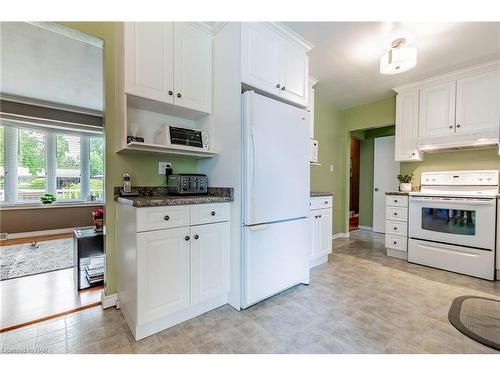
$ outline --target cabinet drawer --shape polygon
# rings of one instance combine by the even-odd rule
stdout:
[[[408,196],[394,195],[386,195],[386,204],[387,206],[406,207],[408,206]]]
[[[214,203],[210,204],[192,205],[191,208],[191,225],[195,225],[209,223],[217,222],[228,221],[230,217],[230,208],[228,203]]]
[[[310,209],[315,210],[313,209],[331,208],[333,204],[333,197],[331,196],[325,196],[321,197],[315,197],[310,199]]]
[[[406,222],[407,220],[407,208],[391,207],[386,207],[386,220],[402,221]]]
[[[189,217],[189,206],[164,206],[160,207],[153,207],[137,208],[137,232],[173,228],[185,226],[189,226],[190,222]]]
[[[389,234],[403,236],[407,237],[407,222],[391,221],[387,220],[386,223],[386,234]]]
[[[386,248],[388,248],[403,251],[407,251],[407,238],[405,237],[397,236],[386,234],[385,239],[385,244]]]

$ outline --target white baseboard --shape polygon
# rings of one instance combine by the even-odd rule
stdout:
[[[28,232],[12,233],[13,234],[9,233],[7,235],[7,240],[10,239],[16,239],[30,237],[46,236],[53,235],[68,233],[72,233],[75,229],[89,228],[93,228],[93,226],[88,226],[90,227],[83,227],[65,228],[49,230],[37,231]]]
[[[362,230],[371,231],[373,231],[373,227],[365,226],[363,226],[359,225],[358,228]]]
[[[116,293],[109,295],[105,295],[104,289],[101,293],[101,300],[102,308],[105,309],[118,305],[118,294]]]
[[[345,238],[349,238],[350,236],[350,234],[348,233],[336,233],[332,235],[332,239]]]

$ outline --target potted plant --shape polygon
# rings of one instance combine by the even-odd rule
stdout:
[[[401,174],[397,176],[397,177],[400,183],[399,186],[399,190],[402,192],[411,192],[412,190],[412,185],[411,183],[414,177],[413,174],[406,175],[408,174],[402,175]]]
[[[95,230],[98,231],[102,231],[103,229],[103,220],[104,212],[103,208],[99,208],[92,211],[92,215],[95,226]]]
[[[47,193],[47,194],[42,195],[40,198],[41,203],[44,204],[52,204],[55,200],[56,202],[56,196],[52,194]]]

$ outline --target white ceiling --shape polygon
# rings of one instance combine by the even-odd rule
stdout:
[[[4,94],[25,97],[33,99],[102,112],[103,108],[103,49],[86,39],[92,39],[56,25],[45,24],[40,26],[22,22],[1,22],[1,69],[0,92]]]
[[[338,108],[347,108],[374,101],[393,95],[391,88],[476,64],[500,58],[500,23],[473,22],[461,23],[401,23],[379,22],[285,22],[286,25],[315,46],[310,52],[310,74],[319,80],[315,94]],[[408,46],[418,47],[417,65],[413,70],[393,76],[381,75],[379,71],[379,58],[387,51],[393,39],[406,36]]]

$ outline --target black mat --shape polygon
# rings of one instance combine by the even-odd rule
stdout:
[[[451,324],[461,332],[472,339],[484,345],[500,351],[500,300],[491,299],[477,296],[462,296],[455,299],[451,305],[448,317]]]

